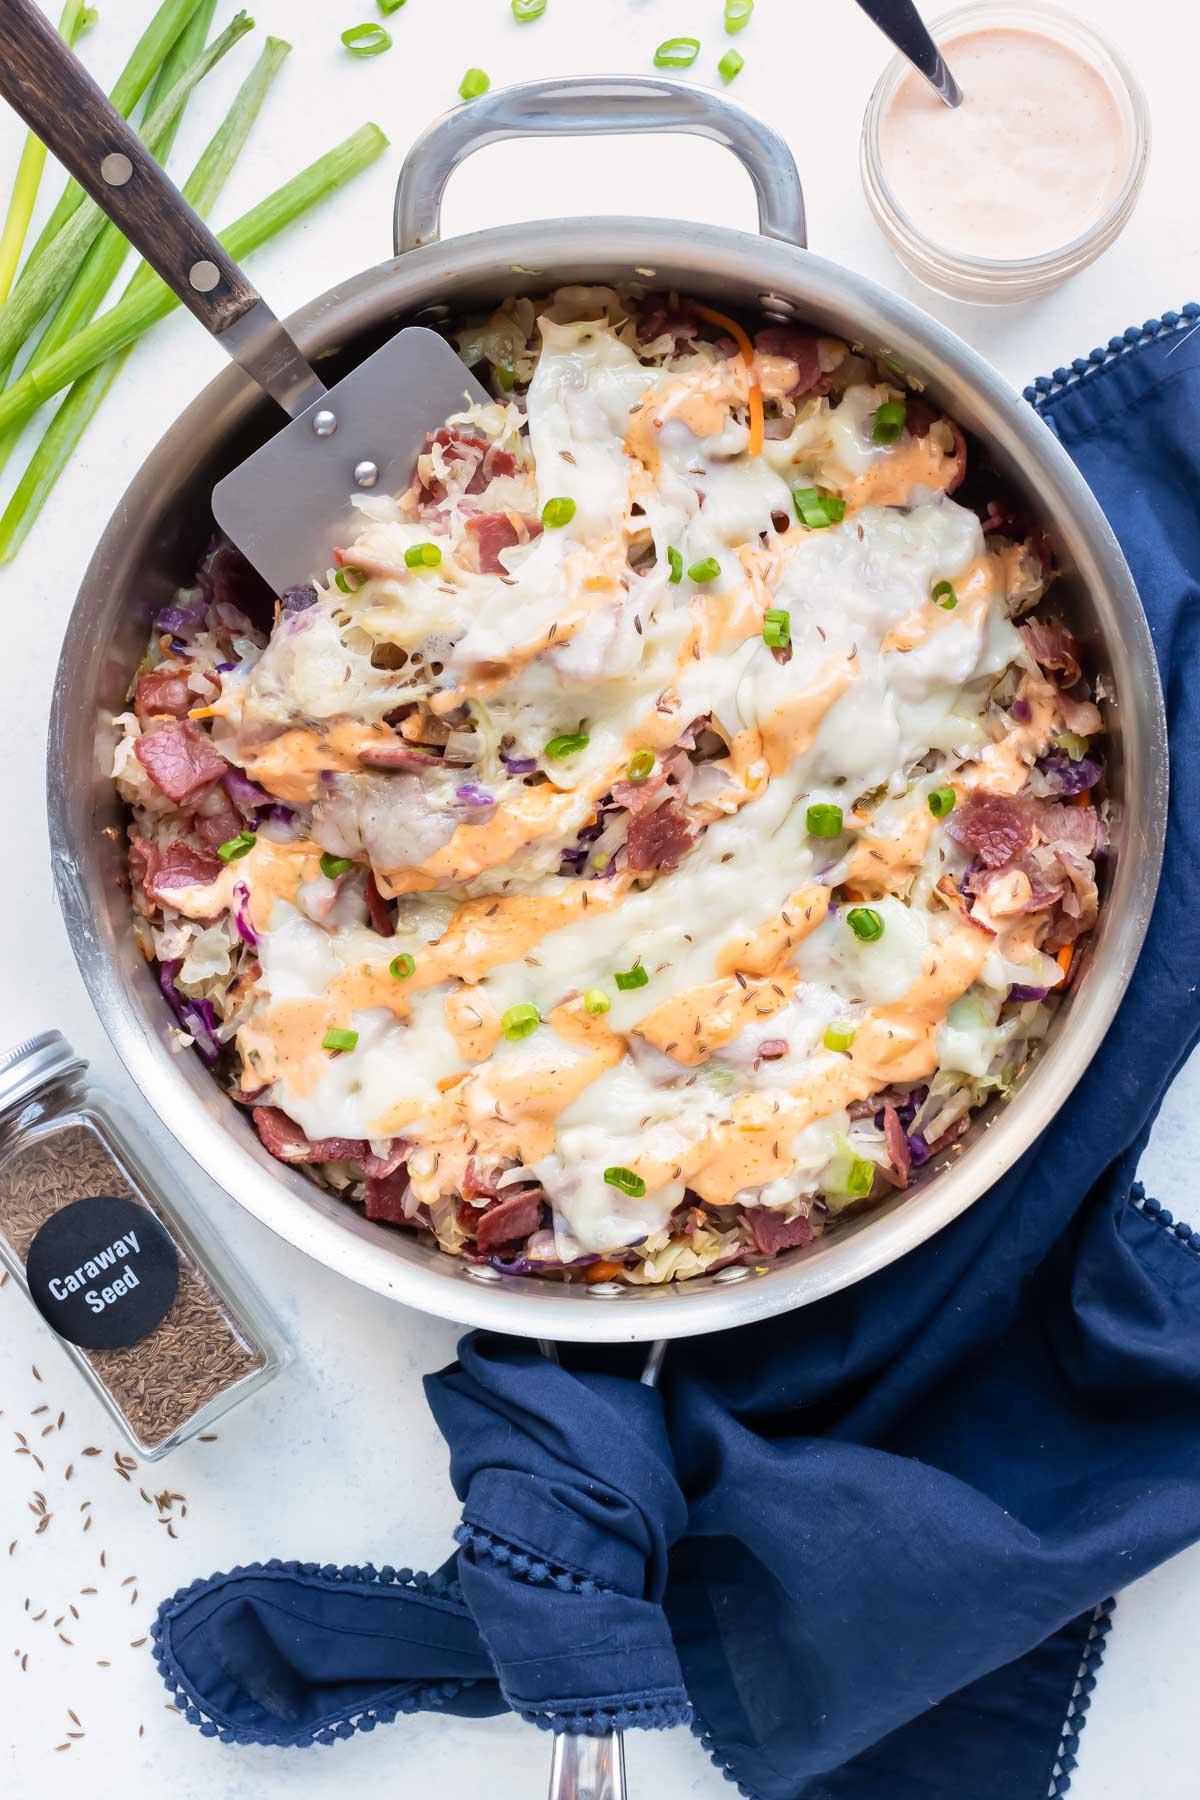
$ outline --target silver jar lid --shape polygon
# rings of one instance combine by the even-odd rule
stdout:
[[[85,1066],[83,1060],[58,1030],[49,1030],[21,1042],[0,1055],[0,1114],[29,1098],[40,1088],[67,1071]]]

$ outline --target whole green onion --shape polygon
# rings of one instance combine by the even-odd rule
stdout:
[[[614,973],[614,982],[619,991],[629,991],[638,989],[648,984],[649,977],[647,971],[640,963],[627,971],[619,971]]]
[[[133,350],[128,346],[84,376],[72,389],[53,416],[0,521],[0,562],[9,562],[16,555],[62,471]],[[222,123],[200,157],[181,192],[202,218],[208,216],[240,155],[275,78],[291,48],[278,38],[268,38],[253,69],[244,81]],[[132,276],[122,299],[134,299],[159,280],[150,265],[142,262]],[[202,11],[195,14],[183,38],[187,38],[197,21],[207,30],[207,18],[215,8],[215,0],[208,0]],[[97,305],[105,297],[98,291],[95,297]]]
[[[552,759],[560,759],[578,753],[587,747],[590,741],[589,735],[582,733],[557,735],[546,743],[543,755]]]
[[[405,563],[408,568],[435,567],[441,565],[443,552],[439,546],[431,542],[425,542],[407,548],[405,552]]]
[[[218,847],[217,854],[220,860],[227,863],[239,860],[245,856],[253,849],[256,842],[255,833],[243,829],[233,838],[224,842]]]
[[[724,27],[728,35],[737,35],[749,22],[754,9],[754,0],[725,0],[724,11]]]
[[[843,1053],[850,1049],[855,1037],[855,1029],[847,1024],[831,1023],[825,1030],[823,1037],[823,1046],[832,1052]]]
[[[47,399],[126,346],[180,303],[170,289],[156,278],[136,298],[120,301],[37,369],[22,375],[0,399],[0,429],[23,422]],[[366,124],[334,149],[324,154],[217,236],[234,261],[241,262],[288,225],[379,157],[389,142],[377,124]]]
[[[6,299],[11,288],[35,204],[46,159],[46,147],[33,132],[28,132],[24,142],[9,206],[0,238],[0,303]],[[80,0],[67,0],[57,30],[69,48],[73,48],[79,37],[94,22],[97,15]]]
[[[400,953],[389,963],[389,971],[395,979],[401,980],[410,978],[415,972],[415,961],[410,953]]]
[[[939,582],[932,588],[931,599],[944,610],[953,610],[957,605],[958,599],[955,587],[948,581],[944,580]]]
[[[955,790],[949,786],[943,786],[930,791],[927,797],[927,803],[930,811],[936,819],[941,819],[949,815],[954,809],[956,802]]]
[[[322,1038],[322,1047],[332,1052],[352,1052],[357,1046],[359,1035],[356,1030],[334,1027],[328,1029]]]
[[[608,1013],[611,1008],[611,1001],[608,995],[598,988],[591,988],[584,994],[584,1005],[587,1012],[592,1015],[602,1015]]]
[[[647,1191],[644,1179],[626,1166],[613,1166],[604,1170],[603,1178],[605,1183],[615,1187],[632,1197],[643,1197]]]
[[[555,497],[547,501],[541,512],[542,523],[549,529],[556,529],[564,527],[572,521],[576,513],[576,501],[569,497]]]
[[[335,880],[345,873],[353,866],[352,859],[344,857],[339,857],[325,851],[319,858],[319,862],[322,875],[331,880]]]
[[[891,401],[882,404],[876,409],[871,434],[872,442],[877,445],[888,445],[898,441],[905,427],[907,412],[906,403],[898,401]]]
[[[807,807],[806,826],[808,836],[832,839],[841,835],[843,828],[843,812],[841,807],[835,804],[814,804]]]
[[[695,62],[700,50],[699,40],[691,37],[676,37],[664,41],[655,50],[653,60],[656,67],[680,69],[688,68]]]
[[[548,0],[512,0],[512,11],[515,18],[519,21],[525,22],[534,20],[541,17],[546,11]]]
[[[851,909],[847,916],[847,923],[855,935],[863,942],[874,942],[881,938],[884,932],[884,920],[878,912],[871,908],[857,907]]]
[[[393,40],[385,28],[376,22],[368,22],[348,28],[341,33],[341,42],[351,54],[361,57],[371,57],[383,53],[392,47]]]
[[[790,645],[790,612],[784,609],[767,609],[764,614],[762,633],[764,643],[771,648],[782,648]]]
[[[709,557],[697,561],[690,566],[687,572],[690,579],[698,584],[705,584],[717,578],[721,572],[719,561],[714,557]]]
[[[528,1002],[521,1002],[507,1009],[502,1016],[501,1024],[504,1037],[510,1041],[520,1041],[531,1035],[542,1022],[537,1007]]]
[[[644,748],[635,752],[629,762],[626,773],[628,781],[639,784],[648,779],[655,766],[656,759],[653,751]]]
[[[726,84],[732,82],[744,67],[744,59],[736,49],[729,48],[718,62],[718,73]]]
[[[490,89],[490,79],[484,70],[473,66],[467,70],[457,90],[464,101],[479,97]]]
[[[683,561],[681,552],[673,546],[668,548],[667,555],[670,571],[669,582],[673,585],[681,583],[683,573]]]

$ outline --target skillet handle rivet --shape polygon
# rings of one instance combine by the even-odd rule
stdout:
[[[120,187],[127,184],[133,174],[133,164],[129,157],[122,153],[114,152],[106,155],[101,161],[100,172],[105,183],[112,187]]]
[[[331,410],[323,408],[314,415],[312,421],[312,428],[316,436],[323,438],[332,436],[337,428],[337,421],[336,416]]]
[[[372,488],[378,482],[380,473],[378,466],[370,459],[361,461],[354,469],[354,480],[359,487],[365,489]]]
[[[200,293],[211,293],[220,283],[220,270],[211,260],[202,259],[193,264],[189,272],[189,283],[194,290]]]

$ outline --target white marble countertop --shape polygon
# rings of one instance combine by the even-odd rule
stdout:
[[[142,1640],[159,1598],[201,1573],[268,1556],[437,1565],[457,1519],[441,1441],[424,1404],[419,1377],[451,1358],[456,1330],[355,1289],[282,1244],[190,1167],[188,1185],[208,1216],[278,1299],[297,1355],[275,1386],[217,1427],[218,1442],[189,1445],[140,1480],[188,1495],[174,1542],[110,1463],[115,1434],[12,1282],[0,1301],[0,1787],[39,1799],[168,1793],[176,1800],[331,1800],[351,1788],[364,1799],[405,1791],[516,1800],[544,1791],[548,1740],[511,1719],[457,1726],[421,1717],[325,1751],[224,1750],[175,1718]],[[1143,199],[1122,241],[1097,265],[1040,304],[994,313],[955,306],[919,291],[893,262],[867,213],[856,175],[857,124],[886,51],[849,0],[818,7],[759,0],[752,26],[736,41],[747,62],[733,92],[789,138],[806,184],[813,246],[907,293],[962,333],[1017,385],[1200,293],[1200,138],[1195,123],[1194,10],[1187,0],[1161,0],[1150,33],[1124,0],[1075,0],[1136,64],[1149,96],[1156,143]],[[216,217],[223,224],[368,116],[382,123],[394,146],[364,177],[253,260],[253,277],[281,312],[390,251],[390,194],[403,151],[455,92],[467,64],[484,66],[495,84],[533,75],[648,70],[656,43],[682,30],[705,40],[696,78],[709,81],[723,47],[720,0],[551,0],[540,22],[517,26],[506,0],[412,0],[388,20],[396,45],[388,55],[362,62],[342,54],[339,31],[376,13],[371,0],[260,0],[258,24],[297,46]],[[0,887],[4,1041],[58,1024],[164,1140],[118,1065],[84,994],[55,905],[42,799],[45,719],[61,637],[90,549],[136,467],[175,414],[220,365],[221,355],[185,315],[175,315],[143,342],[83,443],[16,566],[0,573],[6,641],[0,710],[6,878]],[[1199,1678],[1200,1548],[1124,1593],[1080,1752],[1077,1800],[1181,1799],[1194,1793],[1193,1697]],[[749,226],[749,182],[716,146],[691,140],[618,141],[588,146],[560,141],[541,167],[528,143],[494,147],[451,183],[446,233],[527,216],[628,211]],[[1200,1070],[1194,1062],[1169,1098],[1146,1160],[1147,1188],[1179,1215],[1192,1217]],[[633,1734],[627,1747],[632,1791],[712,1800],[731,1791],[687,1733]],[[189,169],[251,60],[244,45],[203,86],[188,114],[172,168]],[[100,0],[101,22],[86,46],[91,67],[111,81],[149,8]],[[64,1408],[67,1421],[40,1444],[47,1471],[35,1481],[12,1433],[38,1431]],[[0,116],[0,190],[6,195],[20,134]],[[38,1484],[54,1519],[40,1536],[27,1506]]]

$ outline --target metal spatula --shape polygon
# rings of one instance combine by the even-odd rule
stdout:
[[[347,524],[355,489],[397,490],[408,484],[428,433],[465,405],[490,398],[442,338],[423,327],[405,329],[330,390],[326,388],[277,318],[31,0],[0,0],[0,92],[230,356],[284,409],[292,422],[218,484],[212,499],[215,518],[277,594],[326,572]]]

